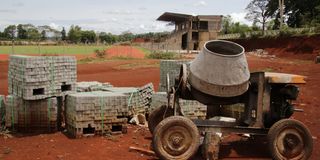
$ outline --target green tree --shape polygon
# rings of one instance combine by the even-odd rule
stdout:
[[[68,37],[70,41],[70,42],[75,43],[79,43],[81,40],[81,28],[78,26],[76,26],[72,25],[68,33]]]
[[[17,27],[17,33],[18,31],[17,37],[20,39],[27,39],[27,31],[25,30],[23,25],[21,24],[20,23]]]
[[[96,35],[94,31],[81,31],[81,42],[84,43],[95,43],[96,41]]]
[[[28,29],[27,30],[27,36],[29,40],[40,40],[41,36],[41,35],[37,29],[35,28],[30,28]]]
[[[123,33],[119,35],[119,41],[125,42],[126,41],[131,41],[134,37],[133,33],[130,32],[130,31],[127,31],[123,32]]]
[[[253,0],[247,5],[246,9],[248,12],[245,18],[248,20],[252,21],[254,25],[255,24],[258,23],[262,25],[262,30],[265,31],[266,27],[265,28],[268,19],[269,17],[267,10],[267,6],[269,2],[269,0]]]
[[[61,32],[61,40],[64,41],[67,39],[66,36],[66,32],[64,26]]]
[[[298,27],[311,26],[315,26],[319,25],[320,21],[320,0],[285,0],[284,3],[285,8],[284,10],[284,14],[286,18],[287,19],[285,23],[290,27]],[[267,11],[268,15],[273,17],[276,20],[274,24],[276,28],[279,23],[278,18],[279,20],[279,4],[278,0],[269,0],[268,6],[267,7]]]
[[[230,15],[226,15],[228,16],[224,16],[222,19],[222,33],[225,34],[229,34],[230,32],[231,27],[232,23],[232,19]]]
[[[3,36],[9,39],[14,39],[15,38],[16,30],[16,26],[14,25],[11,25],[7,26],[4,30],[3,34],[5,35]]]
[[[117,40],[117,36],[115,35],[113,35],[110,33],[101,32],[99,35],[100,42],[101,41],[105,43],[112,44],[116,42]]]
[[[46,40],[47,39],[46,32],[45,30],[42,30],[41,35],[41,40]]]

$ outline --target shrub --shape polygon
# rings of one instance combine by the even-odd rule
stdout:
[[[173,59],[177,58],[177,54],[173,52],[154,52],[149,54],[148,53],[147,58],[154,59]]]
[[[97,49],[93,52],[95,52],[95,56],[98,58],[105,58],[106,52],[105,54],[105,50],[101,50]]]

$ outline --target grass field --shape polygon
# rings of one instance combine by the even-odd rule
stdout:
[[[102,50],[102,49],[106,49],[108,46],[99,45],[101,46],[80,45],[68,45],[64,46],[63,45],[59,46],[14,46],[14,54],[60,54],[88,54],[95,53],[93,52],[97,49]],[[11,46],[0,46],[0,54],[11,54],[13,51]]]

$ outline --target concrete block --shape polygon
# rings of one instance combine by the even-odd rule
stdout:
[[[189,64],[190,60],[161,60],[160,63],[160,80],[159,91],[162,92],[166,91],[166,84],[167,82],[166,77],[168,72],[170,79],[170,84],[171,86],[174,85],[174,79],[179,75],[180,71],[180,66],[183,64]]]
[[[6,127],[16,130],[20,132],[39,132],[37,131],[46,132],[53,132],[57,130],[57,116],[58,105],[57,98],[51,98],[39,100],[29,101],[13,95],[8,95],[6,98],[7,103],[6,104]]]
[[[199,118],[201,119],[205,119],[206,116],[207,106],[197,101],[193,100],[187,100],[179,99],[179,102],[185,115],[191,119],[195,119]],[[150,107],[149,112],[152,112],[152,110],[162,105],[166,105],[167,103],[167,93],[165,92],[155,92],[157,93],[153,94],[151,103]]]
[[[107,88],[114,87],[108,82],[103,83],[95,81],[90,81],[92,82],[77,82],[76,84],[76,88],[77,92],[85,92],[98,91],[102,91],[106,89]]]
[[[8,82],[8,90],[9,94],[21,97],[26,100],[37,100],[51,97],[56,96],[63,96],[67,94],[75,92],[75,85],[77,77],[76,68],[76,61],[75,57],[69,56],[32,56],[14,55],[10,57],[9,61]]]

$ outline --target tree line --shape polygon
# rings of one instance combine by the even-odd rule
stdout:
[[[44,26],[35,26],[31,24],[20,24],[16,25],[10,25],[5,28],[3,32],[0,31],[0,40],[14,41],[18,40],[35,41],[44,41],[48,40],[57,41],[63,41],[69,43],[75,43],[73,44],[81,43],[90,44],[100,42],[98,43],[111,44],[118,42],[122,42],[131,41],[136,38],[140,38],[152,40],[156,40],[168,36],[170,32],[148,33],[138,34],[134,34],[128,31],[124,32],[119,35],[111,34],[113,33],[100,32],[96,32],[92,30],[83,30],[80,26],[74,25],[71,26],[68,33],[64,27],[60,31],[52,28],[52,27],[46,25]]]
[[[238,22],[233,22],[230,15],[223,18],[222,28],[223,28],[221,32],[224,34],[237,33],[245,33],[243,32],[262,30],[260,31],[271,30],[276,30],[289,28],[306,28],[313,27],[320,28],[320,0],[251,0],[246,9],[247,13],[245,19],[249,20],[252,24],[252,26],[245,25]]]

